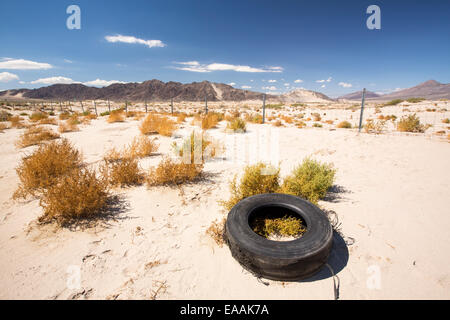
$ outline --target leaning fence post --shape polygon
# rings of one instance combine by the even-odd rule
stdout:
[[[127,116],[128,105],[127,101],[125,101],[125,112]]]
[[[173,110],[173,96],[171,99],[171,112],[172,116],[174,111]]]
[[[207,99],[207,94],[205,94],[205,114],[208,114],[208,110]]]
[[[266,94],[264,94],[263,97],[263,111],[262,120],[262,124],[266,123],[265,122],[265,106]]]
[[[145,101],[145,111],[147,114],[148,111],[148,107],[146,99]]]
[[[364,88],[363,87],[362,95],[361,110],[359,124],[359,128],[358,132],[361,132],[362,124],[363,115],[364,107],[365,97],[365,93],[366,89]]]
[[[84,113],[84,109],[82,100],[80,100],[81,107],[82,111],[82,113]]]
[[[94,105],[96,116],[98,116],[96,104],[96,100],[94,100]]]
[[[110,103],[109,98],[108,101],[108,111],[111,112]]]

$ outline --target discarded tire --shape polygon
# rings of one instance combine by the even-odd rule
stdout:
[[[311,276],[325,264],[331,251],[333,231],[328,219],[323,211],[309,202],[298,197],[284,194],[271,193],[273,194],[262,194],[249,197],[239,202],[229,212],[225,228],[225,237],[233,257],[246,269],[258,276],[273,280],[292,281],[299,280]],[[305,223],[307,230],[300,238],[290,241],[273,241],[256,234],[250,227],[249,220],[256,215],[277,210],[288,211],[301,217]]]

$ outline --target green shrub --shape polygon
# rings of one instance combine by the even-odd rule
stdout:
[[[256,164],[245,167],[243,176],[241,178],[238,185],[237,180],[237,176],[235,176],[230,184],[231,198],[227,201],[221,201],[222,206],[229,210],[237,203],[243,199],[254,195],[266,193],[272,193],[277,192],[280,186],[279,168],[274,168],[261,162]]]
[[[326,194],[329,188],[333,185],[335,175],[335,171],[330,164],[322,164],[318,161],[307,158],[303,160],[301,165],[295,168],[291,174],[285,178],[281,189],[283,193],[295,195],[307,199],[313,203],[317,203],[319,199],[323,198]]]
[[[405,100],[399,99],[396,99],[392,100],[388,102],[387,102],[382,106],[391,106],[396,105],[404,101]]]
[[[306,228],[303,224],[301,219],[293,216],[286,215],[282,217],[258,216],[250,222],[250,226],[254,232],[261,236],[268,238],[272,236],[291,237],[297,237],[301,236],[305,231],[306,233]]]
[[[421,102],[425,100],[425,98],[410,98],[406,100],[407,102],[412,103],[416,103]]]

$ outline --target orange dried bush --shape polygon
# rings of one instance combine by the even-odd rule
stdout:
[[[97,178],[95,171],[84,168],[78,168],[61,177],[56,183],[51,184],[41,198],[40,203],[44,210],[43,214],[38,221],[45,223],[54,221],[63,226],[79,221],[81,219],[87,219],[97,217],[105,213],[104,209],[108,206],[109,191],[107,182],[103,179]]]
[[[108,123],[120,122],[124,122],[126,117],[125,112],[122,110],[124,109],[118,109],[111,111],[111,112],[108,117],[107,122],[108,120]]]
[[[13,116],[9,118],[9,120],[11,123],[11,127],[14,128],[24,128],[27,126],[22,122],[23,118],[19,116]]]
[[[224,231],[226,220],[224,217],[222,220],[212,222],[210,226],[206,231],[206,234],[210,236],[216,243],[219,247],[222,247],[225,242],[224,237]]]
[[[100,171],[104,179],[112,186],[128,186],[137,185],[141,184],[144,178],[136,158],[126,157],[120,159],[116,161],[109,161],[105,160],[104,164],[100,167]]]
[[[39,193],[41,193],[55,183],[57,179],[82,165],[82,156],[80,152],[73,147],[67,139],[62,139],[59,141],[55,141],[42,145],[29,156],[22,158],[20,165],[15,169],[20,181],[18,188],[13,195],[13,199],[24,198],[29,195],[34,196]]]
[[[167,185],[177,185],[189,182],[195,181],[201,177],[203,168],[203,164],[194,164],[192,163],[186,164],[182,162],[176,162],[169,158],[165,158],[159,163],[157,167],[151,168],[147,176],[147,182],[148,186]]]
[[[40,112],[33,112],[29,117],[30,121],[35,122],[41,121],[42,120],[48,118],[48,115],[46,113]]]
[[[16,143],[17,147],[24,148],[30,146],[39,144],[45,141],[53,140],[59,138],[59,135],[51,130],[46,128],[37,126],[38,127],[30,127],[21,135]]]
[[[171,136],[173,132],[177,129],[175,122],[171,120],[166,117],[153,114],[149,114],[142,122],[140,128],[141,133],[146,135],[151,134],[160,134],[166,136]]]
[[[59,132],[62,133],[78,131],[79,129],[77,125],[75,124],[73,124],[68,121],[64,122],[60,122],[58,129]]]
[[[201,128],[205,130],[213,128],[215,128],[219,121],[219,117],[217,114],[213,113],[210,113],[201,118]]]
[[[350,122],[347,121],[344,121],[340,122],[337,126],[337,128],[344,128],[348,129],[353,127],[352,126]]]

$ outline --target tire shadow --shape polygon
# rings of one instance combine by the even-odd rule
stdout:
[[[349,259],[349,253],[347,245],[345,241],[337,231],[333,230],[333,245],[330,254],[328,258],[327,263],[332,269],[335,275],[338,275],[340,271],[345,268]],[[333,275],[325,264],[319,271],[312,276],[299,281],[297,282],[311,282],[315,281],[329,278],[333,277]]]

